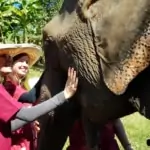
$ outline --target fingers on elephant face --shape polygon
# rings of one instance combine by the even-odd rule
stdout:
[[[75,84],[76,76],[76,71],[74,71],[73,74],[73,81]]]
[[[71,67],[69,67],[68,70],[68,77],[70,77],[71,73]]]

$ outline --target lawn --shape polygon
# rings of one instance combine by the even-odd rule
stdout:
[[[122,119],[123,122],[127,133],[130,140],[133,146],[134,150],[149,150],[150,148],[146,144],[146,139],[149,138],[150,138],[150,125],[147,124],[150,124],[150,121],[146,119],[137,113],[135,113],[131,115],[123,118]],[[41,72],[40,72],[36,70],[31,69],[29,75],[29,77],[37,77],[41,75]],[[69,144],[68,139],[63,149],[64,150],[66,150],[67,145]],[[121,150],[123,150],[122,148]]]
[[[134,149],[137,150],[146,150],[150,149],[146,144],[146,139],[149,138],[150,138],[150,121],[143,117],[138,113],[135,113],[129,116],[125,117],[122,119],[127,133],[130,140],[132,144]]]

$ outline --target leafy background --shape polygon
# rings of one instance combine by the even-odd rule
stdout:
[[[26,43],[28,42],[37,44],[41,46],[42,36],[42,29],[47,22],[50,21],[53,16],[57,13],[61,6],[63,1],[61,0],[0,0],[0,43]],[[146,139],[150,137],[150,121],[146,119],[137,113],[136,113],[129,116],[122,118],[124,124],[129,138],[134,148],[134,150],[146,150],[150,149],[146,144]],[[40,76],[43,67],[44,59],[42,56],[41,59],[37,62],[36,67],[35,67],[30,70],[29,77],[33,77]],[[69,143],[67,139],[67,141],[63,150],[65,150]]]
[[[61,0],[0,0],[0,43],[34,43],[40,45],[41,45],[42,37],[42,30],[45,24],[49,21],[50,21],[53,16],[57,13],[61,6],[63,1]],[[36,65],[45,63],[44,62],[44,57],[41,57],[41,58],[37,63]]]

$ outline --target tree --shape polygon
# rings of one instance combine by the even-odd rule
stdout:
[[[0,0],[0,20],[1,18],[0,25],[0,42],[3,43],[34,43],[40,45],[41,45],[42,38],[41,31],[44,25],[57,13],[61,6],[63,1],[61,0]],[[42,59],[38,62],[43,62],[43,56]]]
[[[41,42],[41,30],[46,23],[52,18],[52,16],[56,14],[60,7],[62,3],[62,0],[8,0],[10,1],[4,0],[0,0],[0,16],[1,20],[0,25],[0,42],[6,43],[10,42],[15,43],[21,43],[32,42],[36,44],[40,44]]]

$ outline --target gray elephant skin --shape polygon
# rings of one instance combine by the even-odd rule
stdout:
[[[45,57],[45,70],[42,79],[41,93],[43,93],[44,97],[40,99],[44,100],[54,95],[63,90],[65,84],[68,66],[72,66],[77,70],[79,78],[79,84],[77,92],[73,98],[68,102],[59,107],[51,114],[47,115],[41,119],[42,125],[39,143],[39,150],[45,150],[49,149],[54,150],[61,150],[65,142],[71,128],[75,120],[82,116],[88,145],[90,149],[96,150],[97,142],[96,143],[97,133],[96,126],[102,127],[108,121],[128,115],[138,111],[147,118],[150,119],[149,104],[149,100],[150,80],[149,82],[150,70],[149,66],[150,60],[150,0],[71,0],[64,0],[63,4],[59,12],[43,29],[43,46]]]

